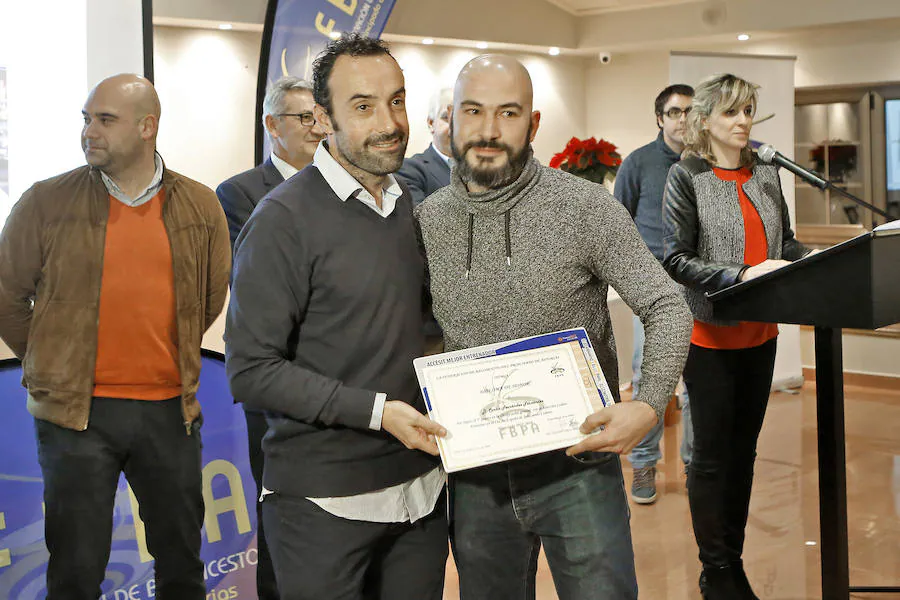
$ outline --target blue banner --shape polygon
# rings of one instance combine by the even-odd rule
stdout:
[[[255,585],[256,537],[255,487],[249,465],[245,422],[242,409],[233,404],[221,359],[204,358],[198,395],[203,408],[203,489],[206,508],[201,555],[204,565],[208,600],[252,600],[257,598]],[[3,399],[4,417],[0,439],[0,599],[31,600],[43,599],[46,594],[45,580],[48,554],[44,541],[43,486],[37,456],[33,419],[26,410],[25,393],[21,386],[21,368],[0,369],[0,395]],[[100,600],[147,600],[155,597],[152,559],[148,552],[134,496],[122,477],[115,504],[111,553]]]
[[[394,4],[394,0],[269,0],[269,6],[262,44],[261,69],[267,76],[259,78],[257,113],[257,148],[263,148],[259,143],[264,137],[264,129],[261,124],[262,110],[262,99],[269,86],[283,76],[291,75],[312,82],[312,62],[330,39],[344,32],[351,32],[374,38],[380,37]],[[257,163],[269,154],[268,142],[262,156],[257,155]]]

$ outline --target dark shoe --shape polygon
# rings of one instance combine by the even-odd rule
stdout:
[[[704,600],[741,600],[743,597],[735,581],[734,574],[731,566],[724,566],[722,567],[704,567],[700,577],[699,584],[701,594]]]
[[[743,567],[743,562],[740,560],[730,564],[734,575],[734,579],[738,590],[741,594],[739,598],[742,600],[761,600],[754,592],[749,582]]]
[[[638,504],[652,504],[656,501],[657,493],[655,480],[656,474],[656,470],[655,465],[634,470],[631,492],[633,500]]]

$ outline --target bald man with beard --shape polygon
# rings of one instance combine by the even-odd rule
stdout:
[[[153,85],[142,77],[124,74],[105,79],[90,92],[83,108],[82,144],[87,165],[33,185],[14,206],[0,237],[0,336],[23,363],[28,410],[34,416],[39,459],[44,486],[46,544],[50,554],[47,575],[48,600],[94,600],[100,596],[110,549],[114,503],[120,472],[125,475],[139,503],[149,551],[155,560],[156,597],[162,600],[204,600],[206,593],[200,551],[204,507],[201,484],[200,406],[197,400],[201,337],[219,314],[225,300],[230,264],[229,237],[225,216],[212,190],[166,168],[155,148],[161,107]]]
[[[533,110],[532,84],[527,70],[516,60],[499,54],[474,58],[462,70],[456,82],[450,125],[452,154],[455,161],[449,186],[435,192],[416,211],[429,267],[434,314],[443,329],[448,352],[583,326],[587,330],[611,389],[618,393],[615,345],[606,298],[611,285],[646,325],[646,339],[641,392],[632,402],[617,403],[588,417],[581,427],[586,440],[573,447],[451,474],[451,541],[459,573],[461,600],[493,600],[534,598],[538,550],[543,545],[560,600],[629,599],[638,598],[627,503],[619,455],[630,451],[661,418],[685,361],[692,324],[691,316],[677,289],[644,244],[626,210],[601,186],[537,163],[530,146],[540,125],[540,112]]]

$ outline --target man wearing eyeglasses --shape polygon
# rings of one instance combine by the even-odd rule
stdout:
[[[311,162],[317,146],[324,136],[313,115],[314,102],[311,85],[295,77],[283,77],[274,83],[268,91],[264,100],[263,121],[273,152],[261,165],[236,175],[220,184],[216,191],[227,217],[232,248],[241,229],[258,202],[272,189],[301,170]]]
[[[623,162],[616,177],[614,195],[630,213],[640,234],[654,256],[661,262],[663,258],[662,200],[669,168],[680,159],[684,147],[683,136],[694,93],[693,87],[682,84],[674,84],[665,88],[655,99],[655,113],[659,134],[655,140],[631,153]],[[629,456],[633,469],[632,498],[637,504],[653,504],[657,497],[655,479],[657,462],[661,458],[660,445],[664,424],[662,418],[657,424],[633,450]],[[632,389],[633,397],[637,397],[640,385],[644,340],[644,330],[641,321],[634,317],[634,341]],[[688,466],[691,457],[692,437],[688,399],[686,392],[682,396],[682,416],[684,431],[681,453],[682,461]]]
[[[232,177],[218,186],[216,193],[227,217],[232,251],[238,234],[260,200],[273,189],[312,162],[313,156],[320,141],[324,136],[313,115],[314,102],[311,85],[295,77],[284,77],[274,83],[265,96],[263,122],[271,144],[272,154],[261,165]],[[264,413],[245,408],[251,469],[257,488],[257,542],[258,546],[257,591],[259,600],[276,600],[278,596],[272,563],[264,537],[263,524],[258,500],[261,492],[264,457],[260,443],[267,428]]]

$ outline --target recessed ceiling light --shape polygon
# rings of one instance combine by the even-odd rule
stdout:
[[[332,31],[329,35],[330,38],[336,40],[340,38],[341,37],[341,33],[337,31]]]
[[[422,39],[421,43],[426,45],[430,45],[434,44],[434,40],[431,38],[426,38]]]
[[[740,41],[747,41],[749,40],[751,36],[748,34],[739,34],[736,38]]]
[[[807,546],[815,546],[818,544],[814,541],[806,541],[805,544]]]
[[[229,30],[233,29],[233,25],[229,23],[223,23],[218,25],[219,30]]]
[[[488,47],[488,43],[483,41],[481,42],[476,43],[476,47],[479,49],[487,49]]]
[[[550,55],[555,56],[559,55],[561,50],[557,47],[551,47],[548,51]]]

